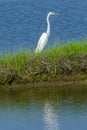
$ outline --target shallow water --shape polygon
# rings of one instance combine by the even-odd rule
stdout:
[[[25,85],[23,90],[14,90],[10,89],[9,91],[5,90],[7,91],[0,90],[0,129],[5,130],[10,130],[8,129],[17,130],[87,130],[87,86],[81,85],[78,86],[73,84],[74,85],[63,85],[62,87],[58,85],[58,86],[54,87],[56,86],[49,87],[51,86],[40,87],[42,86],[34,87],[30,87],[29,89],[25,90]]]
[[[0,0],[0,50],[4,51],[4,50],[16,51],[20,48],[31,48],[35,49],[39,36],[40,38],[41,33],[45,31],[46,29],[46,17],[48,12],[51,11],[59,12],[60,14],[58,17],[50,18],[51,24],[51,35],[50,37],[48,46],[50,46],[55,40],[55,44],[57,44],[69,41],[70,40],[75,39],[79,40],[82,38],[87,37],[87,0],[81,1],[83,0],[77,0],[79,1],[73,0],[59,0],[61,1],[55,0],[56,1],[50,0],[42,0],[44,1],[38,0]]]

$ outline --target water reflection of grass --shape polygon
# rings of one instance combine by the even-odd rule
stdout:
[[[50,86],[50,84],[46,86],[45,86],[41,84],[40,84],[37,86],[21,86],[19,87],[13,86],[13,88],[17,88],[17,89],[13,89],[12,88],[7,90],[2,90],[1,88],[0,93],[0,106],[4,104],[4,105],[7,104],[7,105],[10,104],[10,106],[14,107],[15,105],[21,107],[25,106],[30,104],[30,105],[34,103],[35,104],[39,104],[43,106],[45,103],[46,102],[50,102],[53,106],[58,105],[60,106],[61,104],[65,106],[72,105],[76,106],[74,105],[76,104],[77,106],[87,103],[87,85],[85,84],[79,83],[81,84],[76,83],[76,84],[59,85],[55,86],[54,84],[54,86]],[[19,88],[21,88],[21,87],[25,89],[18,89]],[[27,89],[24,88],[26,87]]]
[[[87,40],[84,40],[79,42],[75,41],[74,41],[68,44],[60,45],[57,48],[56,46],[48,49],[44,51],[40,54],[34,54],[27,50],[25,51],[19,51],[18,53],[14,54],[7,53],[3,56],[4,57],[0,56],[0,84],[11,83],[14,81],[19,82],[25,83],[28,82],[37,82],[42,80],[43,81],[52,81],[56,80],[56,81],[60,80],[62,75],[63,79],[67,81],[68,80],[77,80],[75,79],[81,80],[85,79],[86,81],[87,66],[86,68],[87,62]]]

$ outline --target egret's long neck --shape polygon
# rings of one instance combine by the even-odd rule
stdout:
[[[50,24],[49,19],[50,15],[48,15],[47,18],[47,34],[50,35]]]

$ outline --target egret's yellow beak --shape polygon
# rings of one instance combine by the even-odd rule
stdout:
[[[54,12],[53,16],[54,15],[59,15],[59,13]]]

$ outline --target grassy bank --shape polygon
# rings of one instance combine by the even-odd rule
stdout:
[[[72,80],[73,81],[82,80],[86,80],[87,78],[87,40],[84,40],[79,42],[75,41],[72,42],[67,44],[56,46],[53,47],[46,50],[39,54],[35,54],[27,50],[25,51],[19,51],[18,53],[14,54],[7,53],[3,56],[0,56],[0,84],[5,85],[3,84],[20,83],[27,83],[43,81],[64,81],[68,81]]]

